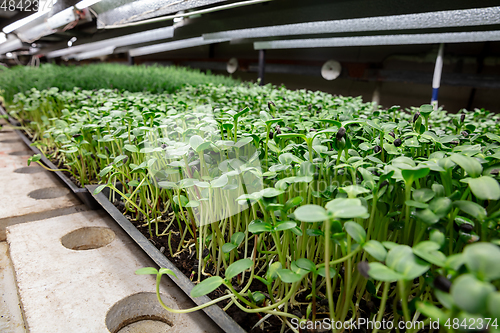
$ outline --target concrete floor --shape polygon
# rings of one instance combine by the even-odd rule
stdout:
[[[107,313],[114,304],[127,297],[138,293],[155,291],[155,275],[134,275],[136,269],[156,266],[135,243],[104,212],[88,211],[34,222],[14,225],[7,228],[7,236],[11,256],[16,273],[18,289],[25,316],[30,332],[34,333],[59,332],[85,333],[90,332],[106,332]],[[217,327],[201,311],[190,314],[171,314],[168,319],[173,325],[167,332],[218,332]],[[164,294],[163,301],[172,308],[189,308],[195,306],[169,278],[164,277],[160,290]],[[105,246],[87,250],[72,250],[63,245],[84,249],[83,244],[92,245],[102,245],[110,242]],[[64,236],[78,230],[80,234]],[[157,301],[153,296],[152,300],[156,306]],[[85,233],[92,233],[89,237]]]
[[[8,252],[8,246],[6,242],[0,242],[0,332],[7,333],[22,333],[26,332],[20,306],[13,267]]]
[[[5,228],[10,225],[30,221],[44,219],[56,216],[64,215],[86,210],[85,206],[53,175],[36,164],[27,167],[27,161],[32,152],[9,126],[4,126],[0,132],[0,241],[5,241]],[[52,199],[43,199],[44,194],[53,197]]]
[[[28,150],[14,132],[0,134],[0,241],[5,240],[4,230],[6,226],[25,221],[30,220],[40,219],[40,215],[47,219],[47,213],[53,211],[63,211],[81,205],[80,201],[70,193],[68,189],[51,174],[35,164],[27,169],[27,160],[32,153]],[[52,199],[44,199],[44,195],[49,195]]]
[[[12,129],[5,125],[0,131],[0,333],[36,332],[45,333],[96,333],[113,331],[118,333],[161,332],[217,332],[221,330],[201,311],[188,314],[172,314],[163,310],[155,298],[155,277],[148,275],[134,275],[136,268],[156,266],[131,239],[103,212],[90,211],[50,173],[35,165],[27,168],[27,162],[30,152]],[[164,277],[161,284],[162,300],[173,308],[189,308],[195,305],[168,277]],[[144,316],[144,308],[149,308],[156,317],[164,322],[147,320],[120,326],[120,319],[129,316]],[[64,238],[70,232],[84,228],[96,231],[96,226],[108,230],[108,238],[99,237],[99,233],[73,234]],[[149,297],[141,303],[135,297]],[[53,197],[48,199],[39,198],[39,194]],[[142,303],[138,310],[133,307]]]
[[[24,143],[11,128],[7,127],[3,127],[0,131],[0,168],[14,168],[14,169],[26,166],[26,162],[30,154],[28,149]],[[15,155],[11,154],[15,152]]]
[[[5,204],[9,204],[10,200],[7,196],[6,203],[0,205],[0,307],[0,332],[11,333],[22,333],[26,332],[20,304],[18,296],[14,270],[8,252],[8,245],[5,241],[5,229],[7,225],[13,223],[6,209],[3,208]],[[14,170],[24,167],[29,156],[27,148],[12,129],[6,126],[0,130],[0,175],[6,174],[11,175]],[[0,182],[0,192],[4,193],[11,192],[8,187]],[[0,120],[0,126],[5,124],[5,120]],[[13,152],[24,152],[21,154],[9,154]]]

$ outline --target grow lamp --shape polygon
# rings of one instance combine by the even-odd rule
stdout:
[[[203,39],[203,37],[196,37],[192,38],[164,43],[132,49],[129,52],[130,56],[134,57],[144,55],[157,53],[187,48],[198,46],[206,45],[214,43],[218,43],[228,41],[230,40],[226,38],[224,39],[211,40],[209,41]]]
[[[70,7],[62,11],[47,19],[47,23],[42,23],[31,28],[25,31],[18,33],[18,36],[24,41],[30,42],[38,39],[42,37],[53,33],[55,29],[66,25],[76,20],[77,18],[73,7]]]
[[[393,35],[371,36],[347,37],[325,38],[285,40],[254,42],[254,49],[258,50],[263,49],[281,49],[304,48],[338,47],[359,46],[388,45],[432,44],[439,43],[454,43],[475,42],[496,41],[500,41],[500,31],[483,31],[479,32],[436,33],[422,34],[411,34]]]
[[[74,11],[74,7],[70,7],[50,17],[47,21],[48,25],[52,29],[65,25],[77,19]],[[53,9],[51,7],[40,11],[34,14],[17,21],[3,28],[3,33],[9,33],[18,29],[39,18],[43,16]],[[40,24],[35,27],[30,29],[31,33],[25,33],[25,36],[32,36],[37,34],[41,34],[45,31],[49,30],[45,24]],[[76,4],[75,7],[80,10],[91,6],[100,1],[101,0],[83,0]],[[52,2],[54,3],[58,2],[56,0]],[[37,30],[39,32],[33,32]]]
[[[141,32],[113,38],[107,39],[100,41],[71,47],[51,52],[47,54],[47,58],[54,58],[80,52],[88,52],[101,49],[110,46],[118,47],[149,42],[162,39],[172,38],[174,33],[174,29],[171,25],[170,27],[160,28]]]
[[[478,8],[462,10],[456,10],[400,15],[348,19],[291,24],[234,30],[203,34],[203,38],[207,40],[224,38],[239,39],[290,35],[313,34],[370,31],[397,30],[431,28],[490,25],[493,24],[500,24],[500,7],[490,7],[486,8]]]

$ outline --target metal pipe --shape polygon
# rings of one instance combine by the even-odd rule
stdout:
[[[0,54],[5,54],[5,53],[13,51],[23,47],[23,44],[21,40],[17,38],[13,38],[15,39],[11,39],[5,42],[0,44]]]
[[[489,31],[455,32],[435,33],[409,34],[365,36],[343,37],[320,38],[298,39],[263,41],[254,42],[254,50],[265,49],[289,49],[300,48],[304,49],[311,48],[341,47],[356,46],[402,45],[428,44],[447,43],[483,42],[488,41],[500,41],[500,31],[495,30]]]
[[[214,40],[206,41],[200,36],[186,39],[163,43],[146,46],[141,47],[129,50],[130,55],[134,57],[151,54],[186,48],[211,44],[215,42],[217,43],[229,41],[227,39],[223,40],[219,40],[213,41]]]
[[[432,86],[432,92],[431,105],[433,105],[435,111],[436,109],[437,111],[438,103],[438,94],[440,85],[443,63],[444,42],[443,44],[442,42],[439,47],[438,55],[437,56],[435,66],[433,79]]]
[[[261,49],[260,51],[259,49],[259,58],[258,75],[259,85],[264,85],[265,64],[265,50]]]

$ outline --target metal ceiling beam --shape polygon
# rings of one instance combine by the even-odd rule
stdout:
[[[210,5],[217,3],[227,1],[225,0],[192,0],[188,1],[170,0],[142,0],[138,1],[122,0],[118,1],[114,0],[104,0],[94,6],[97,12],[100,13],[98,23],[98,28],[102,28],[109,25],[128,23],[152,18],[178,12],[184,10]]]
[[[202,38],[204,37],[196,37],[192,38],[180,40],[164,43],[132,49],[129,52],[130,56],[134,57],[139,56],[158,53],[187,48],[198,46],[206,45],[214,43],[218,43],[228,41],[228,39],[224,39],[207,41]]]
[[[384,35],[372,36],[345,37],[327,38],[301,39],[254,42],[254,49],[258,50],[265,49],[283,49],[306,48],[344,47],[355,46],[396,45],[428,44],[445,43],[481,42],[490,41],[500,41],[500,31],[482,31],[478,32],[437,33],[419,34]]]
[[[500,6],[499,1],[481,0],[470,1],[458,0],[444,0],[440,1],[422,0],[417,2],[408,0],[360,0],[338,1],[311,0],[307,2],[292,0],[287,0],[284,6],[283,1],[273,1],[255,8],[244,8],[240,10],[233,10],[223,13],[211,14],[203,26],[203,31],[197,31],[199,35],[252,28],[297,24],[308,22],[325,22],[364,18],[392,16],[458,10],[465,10],[473,8],[484,8]],[[460,22],[460,17],[455,19]]]
[[[437,28],[487,25],[500,24],[500,7],[489,7],[487,8],[480,8],[422,13],[415,14],[384,16],[337,20],[301,23],[234,30],[203,34],[203,38],[207,40],[225,38],[237,39],[295,35],[371,31],[403,30],[412,29]]]
[[[54,58],[76,53],[98,50],[99,49],[112,46],[117,47],[142,43],[165,39],[172,38],[174,34],[174,26],[145,31],[118,37],[102,40],[97,42],[84,44],[50,52],[46,56],[49,58]]]
[[[0,45],[0,54],[2,54],[16,50],[23,47],[23,44],[21,40],[16,38],[7,41],[1,44]]]

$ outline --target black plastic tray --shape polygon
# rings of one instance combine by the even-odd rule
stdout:
[[[172,280],[185,292],[187,296],[193,300],[196,305],[201,305],[211,301],[207,296],[203,296],[194,298],[190,296],[191,289],[195,286],[191,280],[187,277],[169,260],[126,218],[122,214],[108,199],[109,189],[107,188],[95,196],[93,193],[98,185],[87,185],[86,187],[96,200],[102,207],[145,252],[159,267],[170,269],[174,272],[177,278],[173,277]],[[228,333],[242,333],[246,331],[234,321],[229,315],[216,305],[213,305],[202,309],[222,330]]]
[[[14,126],[20,126],[21,124],[16,120],[10,116],[4,108],[0,105],[0,114],[2,115],[6,115],[9,123]]]
[[[52,173],[54,173],[79,199],[90,209],[94,210],[100,208],[100,206],[86,188],[80,188],[69,179],[62,171],[56,171]],[[32,145],[33,142],[23,133],[19,130],[14,130],[17,134],[28,147],[36,154],[41,154],[41,160],[48,168],[53,169],[59,169],[51,161],[44,156],[39,149]],[[9,116],[9,123],[13,126],[20,126],[19,122]],[[0,114],[8,115],[6,111],[0,105]]]

